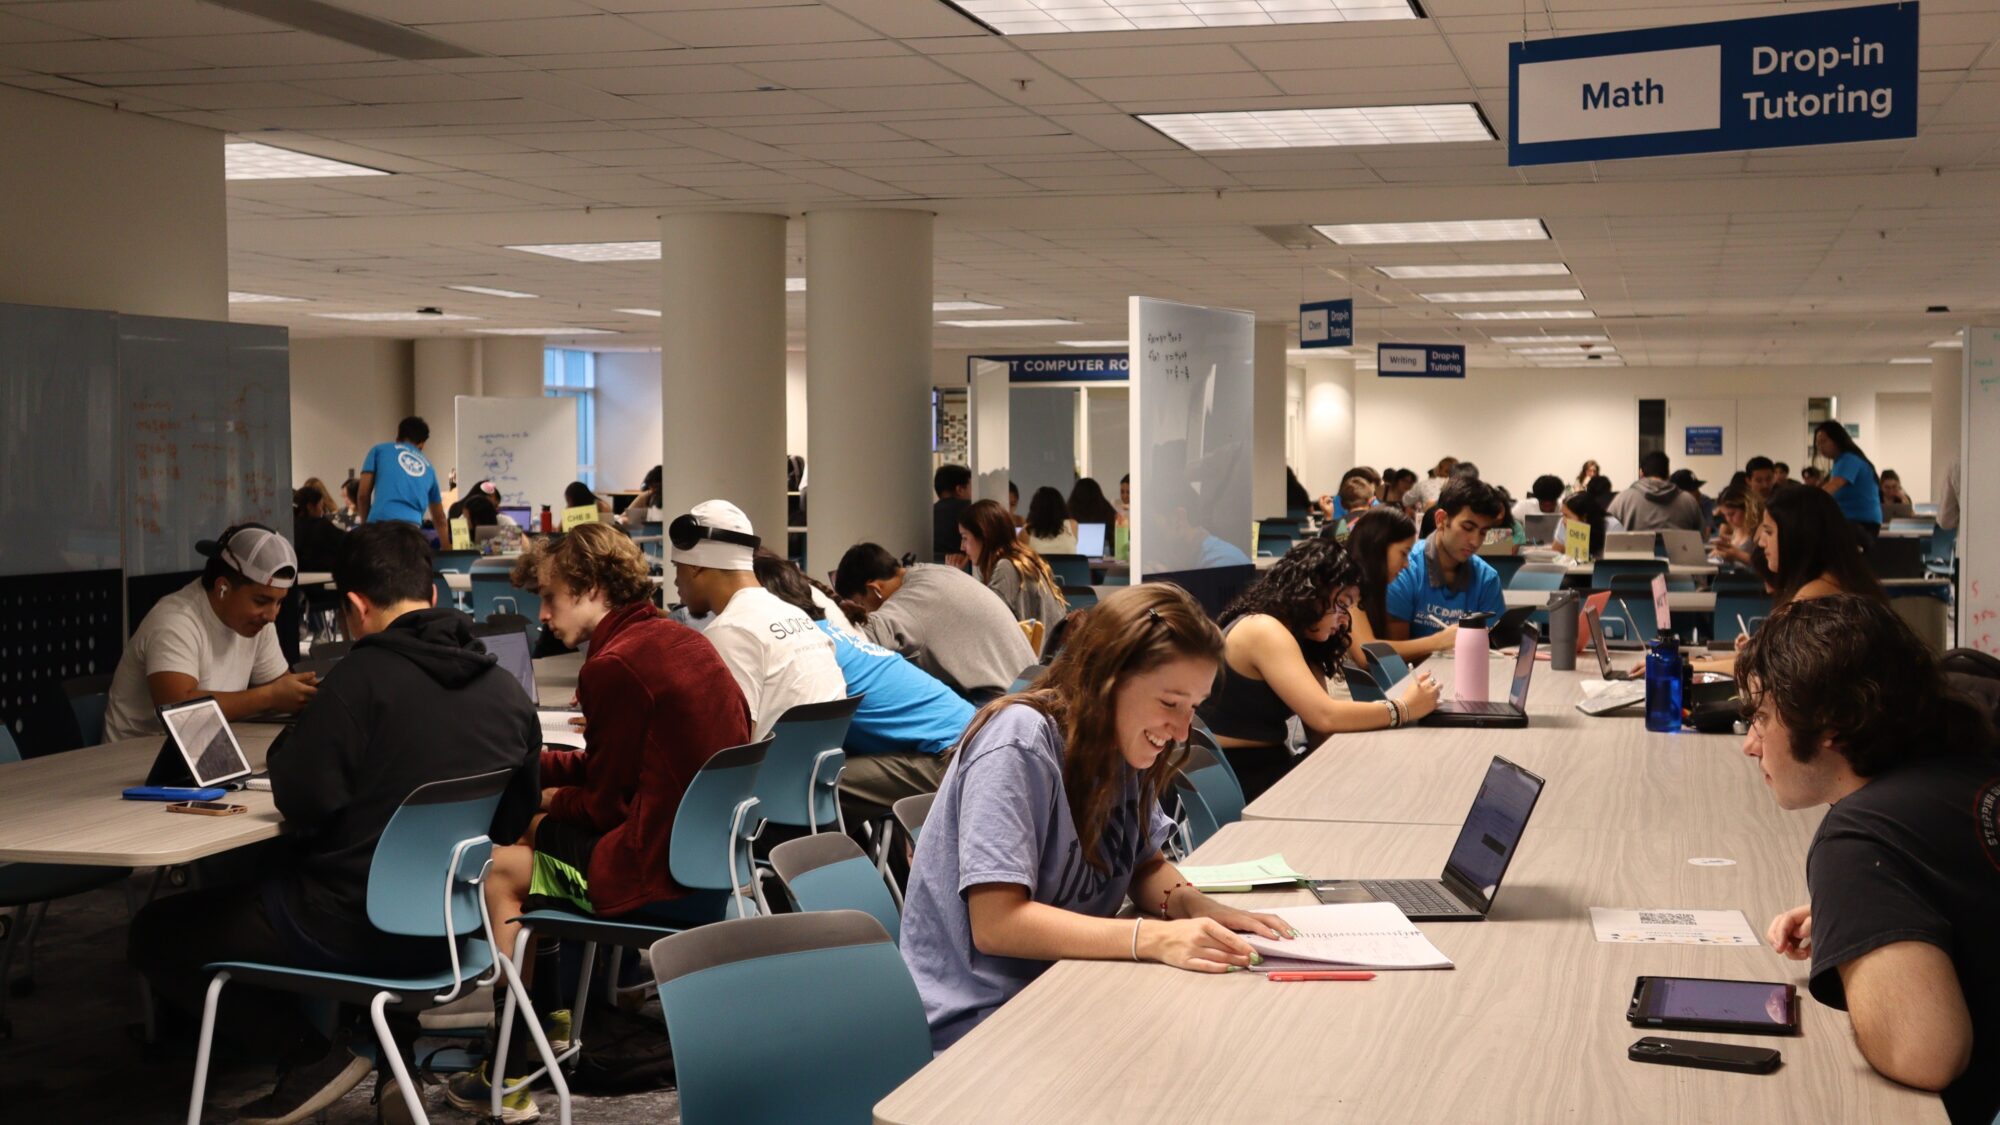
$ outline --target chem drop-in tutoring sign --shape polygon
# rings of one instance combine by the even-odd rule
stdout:
[[[1353,299],[1339,299],[1304,304],[1300,305],[1299,340],[1301,349],[1344,347],[1353,345]]]
[[[1510,43],[1509,166],[1516,166],[1909,138],[1917,135],[1918,3],[1904,3],[1806,12],[1762,18]]]

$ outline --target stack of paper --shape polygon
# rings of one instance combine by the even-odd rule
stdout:
[[[545,745],[581,749],[586,746],[583,732],[571,724],[571,720],[582,717],[580,712],[557,710],[543,710],[538,712],[542,733],[542,740]]]
[[[1280,854],[1274,854],[1260,859],[1232,864],[1205,866],[1179,865],[1178,869],[1185,880],[1204,893],[1243,893],[1260,887],[1295,886],[1306,882],[1306,876],[1293,870]]]
[[[1246,934],[1244,939],[1264,957],[1252,971],[1315,969],[1330,966],[1373,970],[1438,969],[1453,968],[1453,962],[1432,945],[1394,903],[1374,902],[1281,908],[1268,911],[1287,922],[1301,937],[1288,940],[1273,940]]]

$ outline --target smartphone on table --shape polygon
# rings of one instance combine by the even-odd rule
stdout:
[[[166,804],[165,808],[167,812],[212,816],[228,816],[246,812],[246,806],[213,801],[183,801]]]
[[[1640,1038],[1628,1048],[1628,1058],[1634,1061],[1740,1073],[1767,1074],[1776,1070],[1782,1059],[1777,1049],[1743,1046],[1734,1044],[1653,1037]]]

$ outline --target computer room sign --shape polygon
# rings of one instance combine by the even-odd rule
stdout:
[[[1902,3],[1809,12],[1751,19],[1519,42],[1510,45],[1509,165],[1516,166],[1909,138],[1917,135],[1918,3]]]

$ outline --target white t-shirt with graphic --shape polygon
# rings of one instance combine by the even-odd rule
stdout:
[[[790,707],[845,698],[846,686],[832,642],[806,614],[761,587],[739,589],[707,625],[703,635],[714,645],[742,692],[751,713],[754,738],[763,738]]]
[[[193,677],[201,693],[236,692],[276,680],[288,671],[273,624],[264,626],[254,637],[244,637],[223,623],[210,605],[206,590],[199,579],[158,601],[126,644],[109,690],[104,732],[106,742],[163,733],[147,679],[148,675],[175,671]]]

